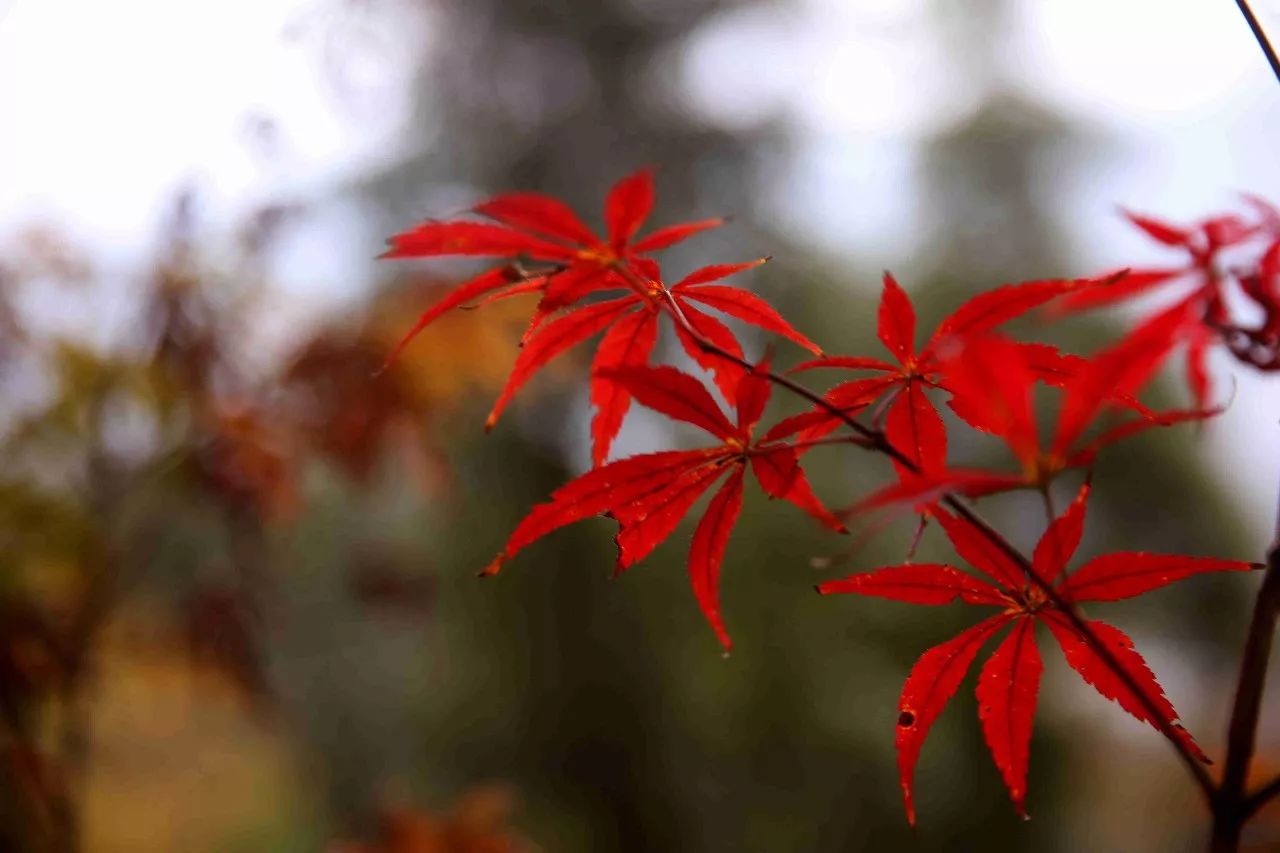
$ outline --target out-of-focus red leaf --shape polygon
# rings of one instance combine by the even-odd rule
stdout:
[[[1039,455],[1039,440],[1035,422],[1031,396],[1034,379],[1021,346],[1011,341],[993,335],[972,340],[945,361],[942,371],[948,388],[953,394],[952,407],[971,425],[994,434],[1003,439],[1024,466],[1033,466]]]
[[[917,476],[883,487],[860,501],[850,508],[849,513],[854,515],[876,510],[888,509],[896,507],[912,507],[935,502],[948,495],[955,494],[977,497],[1027,486],[1022,476],[997,474],[982,470],[968,469],[945,469],[933,473]]]
[[[1181,268],[1175,269],[1155,269],[1131,270],[1115,283],[1105,287],[1083,289],[1054,302],[1047,308],[1051,316],[1058,316],[1072,314],[1135,297],[1153,289],[1159,285],[1170,282],[1187,274],[1188,270]]]
[[[963,304],[940,323],[923,351],[930,352],[940,342],[948,337],[981,335],[1063,295],[1107,288],[1113,283],[1114,275],[1098,278],[1041,280],[1004,285],[981,293]]]
[[[1122,209],[1122,213],[1127,219],[1154,239],[1167,245],[1180,247],[1188,244],[1192,233],[1188,230],[1178,227],[1154,218]]]

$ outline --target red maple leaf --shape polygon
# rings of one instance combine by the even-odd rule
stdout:
[[[1067,294],[1111,284],[1113,278],[1035,281],[1001,286],[973,297],[941,321],[923,347],[916,349],[916,316],[911,300],[889,272],[884,274],[877,335],[894,360],[853,356],[829,356],[810,361],[793,368],[797,371],[828,367],[873,372],[875,377],[843,383],[826,392],[827,401],[844,410],[863,408],[888,392],[892,394],[885,419],[886,435],[890,443],[915,465],[917,472],[930,473],[944,469],[947,445],[945,427],[936,409],[924,393],[924,388],[948,389],[943,354],[954,340],[985,334],[1039,306]],[[1038,379],[1059,385],[1073,373],[1073,362],[1048,345],[1026,343],[1026,361]],[[833,429],[839,421],[830,413],[816,416],[807,437],[823,429]],[[901,475],[909,470],[895,461]]]
[[[1204,759],[1203,753],[1177,721],[1177,713],[1130,639],[1118,629],[1100,621],[1086,621],[1087,629],[1111,651],[1126,673],[1156,705],[1162,719],[1156,721],[1140,698],[1099,656],[1080,629],[1026,576],[1023,568],[967,521],[938,510],[936,515],[957,553],[986,577],[982,579],[947,564],[911,564],[886,567],[817,586],[820,593],[851,593],[925,605],[940,605],[955,601],[997,608],[999,612],[928,651],[914,665],[901,694],[895,739],[907,820],[915,825],[913,778],[918,757],[929,730],[959,686],[984,643],[1005,626],[1014,626],[981,670],[976,690],[984,736],[1018,813],[1024,816],[1030,738],[1042,666],[1033,630],[1037,621],[1045,625],[1064,653],[1067,662],[1090,686],[1138,719],[1160,729],[1160,721],[1173,727],[1189,751]],[[1080,543],[1090,487],[1086,482],[1068,509],[1051,523],[1034,551],[1031,568],[1067,602],[1113,601],[1136,596],[1199,573],[1260,569],[1250,562],[1135,552],[1112,553],[1094,558],[1069,575],[1064,570]]]
[[[666,540],[702,494],[718,481],[724,481],[695,530],[689,558],[690,579],[698,604],[726,650],[731,644],[720,614],[718,590],[723,553],[742,506],[745,469],[749,467],[768,496],[788,500],[830,528],[843,532],[845,527],[816,499],[800,466],[797,446],[779,441],[768,434],[757,440],[753,434],[771,394],[767,362],[741,378],[735,389],[736,420],[729,419],[699,380],[672,367],[619,366],[607,375],[642,404],[675,419],[698,426],[722,442],[704,449],[659,452],[621,459],[594,469],[553,492],[549,501],[535,507],[513,532],[502,551],[482,574],[493,575],[517,552],[547,534],[570,523],[603,514],[618,521],[616,572],[621,573]]]
[[[1165,345],[1145,375],[1134,378],[1140,384],[1148,380],[1178,343],[1186,343],[1186,373],[1196,407],[1205,408],[1212,393],[1205,361],[1209,347],[1217,338],[1212,329],[1227,322],[1228,314],[1224,301],[1224,286],[1228,279],[1221,260],[1223,252],[1250,240],[1266,229],[1265,216],[1263,226],[1251,225],[1236,215],[1213,216],[1188,227],[1178,226],[1147,216],[1122,210],[1125,217],[1155,241],[1186,254],[1183,266],[1132,270],[1114,286],[1071,294],[1054,303],[1051,313],[1059,316],[1124,301],[1169,288],[1184,289],[1173,304],[1139,326],[1133,334],[1149,335],[1158,327],[1166,337]],[[1167,322],[1169,315],[1177,315],[1179,322]]]
[[[651,172],[644,169],[620,180],[607,194],[604,211],[607,238],[597,237],[566,204],[550,196],[529,192],[501,194],[477,206],[474,211],[501,224],[471,221],[429,221],[391,237],[383,258],[409,258],[457,255],[536,260],[555,265],[548,274],[526,276],[507,263],[463,283],[423,313],[387,359],[392,362],[410,341],[443,313],[481,298],[542,291],[538,318],[598,290],[629,287],[617,268],[724,223],[723,219],[709,219],[662,227],[637,240],[636,234],[653,209],[655,194]]]
[[[744,351],[727,325],[701,309],[706,306],[784,336],[817,353],[818,348],[783,319],[771,306],[755,294],[712,282],[765,262],[761,260],[738,264],[713,265],[696,271],[668,289],[661,281],[657,264],[643,259],[635,263],[638,273],[632,273],[646,286],[643,292],[563,310],[527,335],[507,381],[486,420],[486,429],[492,428],[515,394],[534,374],[554,358],[600,332],[605,331],[593,361],[589,396],[597,412],[591,424],[593,465],[602,465],[630,407],[631,394],[611,377],[617,369],[647,364],[657,339],[659,316],[676,312],[697,334],[740,359]],[[739,363],[707,352],[679,321],[674,324],[677,336],[688,355],[711,372],[727,400],[735,398],[737,382],[744,372]]]
[[[412,257],[450,254],[521,255],[562,265],[553,273],[522,279],[508,265],[491,270],[463,284],[425,312],[388,357],[388,364],[422,329],[447,310],[478,299],[484,302],[535,291],[544,295],[521,342],[522,347],[507,382],[485,421],[491,429],[518,390],[542,367],[571,348],[604,331],[593,362],[590,398],[597,412],[592,422],[593,463],[602,465],[630,407],[630,394],[607,376],[612,369],[647,364],[657,339],[659,314],[679,312],[683,321],[675,324],[678,339],[689,356],[713,374],[719,387],[730,400],[743,369],[731,360],[707,352],[684,327],[684,322],[699,335],[740,359],[744,353],[731,329],[704,309],[710,309],[783,336],[817,354],[822,351],[757,295],[715,282],[768,260],[701,267],[668,289],[656,263],[644,256],[721,222],[708,220],[663,228],[635,242],[632,238],[654,203],[650,172],[642,171],[620,181],[607,196],[605,211],[609,240],[596,239],[567,207],[553,198],[531,193],[501,195],[477,207],[476,211],[503,222],[501,226],[471,222],[431,222],[393,238],[387,257]],[[573,307],[584,296],[605,289],[624,289],[630,293],[614,300]]]
[[[883,488],[855,505],[854,511],[933,501],[952,491],[974,497],[1017,488],[1042,488],[1067,469],[1090,467],[1104,447],[1148,429],[1206,418],[1220,413],[1221,409],[1151,411],[1121,393],[1134,385],[1133,377],[1147,374],[1151,362],[1162,355],[1167,338],[1158,333],[1146,336],[1132,336],[1080,365],[1062,387],[1063,398],[1052,440],[1046,448],[1041,442],[1032,399],[1033,385],[1039,377],[1029,362],[1025,346],[994,335],[967,341],[947,357],[943,368],[952,394],[951,407],[970,424],[1003,440],[1021,467],[1017,475],[972,469],[951,469],[932,472]],[[1123,408],[1127,413],[1117,423],[1087,438],[1093,423],[1106,412]]]

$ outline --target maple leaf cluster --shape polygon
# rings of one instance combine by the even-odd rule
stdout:
[[[1221,345],[1237,360],[1264,371],[1280,371],[1280,209],[1258,196],[1244,195],[1249,214],[1223,213],[1183,226],[1123,210],[1124,216],[1155,242],[1184,256],[1181,264],[1129,270],[1117,287],[1075,294],[1054,305],[1056,314],[1064,315],[1153,295],[1170,298],[1170,302],[1146,318],[1126,336],[1126,341],[1137,341],[1151,350],[1148,362],[1125,380],[1140,387],[1179,346],[1184,350],[1186,380],[1197,405],[1206,407],[1213,391],[1206,358],[1215,345]]]
[[[1010,628],[981,671],[977,692],[984,735],[1018,812],[1024,813],[1029,744],[1042,666],[1034,631],[1043,623],[1073,669],[1099,693],[1169,737],[1190,760],[1207,760],[1129,638],[1117,628],[1081,616],[1077,605],[1132,597],[1198,574],[1258,568],[1246,561],[1128,552],[1097,556],[1069,575],[1065,568],[1080,544],[1090,487],[1087,474],[1068,510],[1052,518],[1032,557],[1026,558],[973,513],[969,501],[1016,489],[1048,496],[1053,481],[1073,471],[1091,471],[1105,447],[1144,431],[1216,415],[1203,362],[1207,348],[1220,340],[1235,354],[1246,336],[1249,363],[1269,369],[1265,348],[1280,362],[1280,211],[1251,198],[1257,221],[1225,215],[1182,229],[1130,214],[1145,232],[1189,255],[1185,267],[1007,284],[981,293],[954,310],[918,347],[915,308],[897,280],[885,273],[876,329],[888,356],[826,354],[756,294],[720,282],[765,260],[702,267],[669,286],[652,254],[723,223],[718,218],[662,227],[637,238],[655,203],[652,175],[642,170],[616,183],[605,200],[605,237],[598,237],[566,204],[534,192],[500,195],[473,208],[480,219],[427,222],[391,238],[387,258],[469,255],[493,258],[496,265],[458,286],[422,314],[388,360],[446,311],[524,294],[538,295],[512,371],[485,424],[490,429],[521,386],[555,357],[599,334],[591,369],[592,469],[558,489],[519,524],[483,575],[496,574],[515,554],[564,525],[601,515],[616,523],[616,572],[625,571],[667,539],[704,494],[715,490],[693,532],[687,567],[696,602],[726,651],[732,644],[718,603],[721,569],[743,502],[748,470],[766,496],[787,501],[835,533],[869,512],[903,508],[940,527],[957,554],[979,574],[945,564],[903,563],[820,584],[819,589],[935,606],[955,601],[996,608],[994,615],[925,653],[910,672],[900,700],[896,740],[907,817],[914,823],[913,771],[927,733],[987,640]],[[1116,343],[1086,357],[1009,336],[1002,327],[1034,310],[1064,315],[1181,283],[1189,289]],[[815,495],[801,464],[810,448],[839,443],[858,445],[890,457],[897,479],[835,512]],[[710,446],[610,459],[610,448],[633,401],[712,436]],[[948,459],[948,423],[937,407],[940,400],[962,424],[1007,444],[1013,463],[992,471],[953,465]],[[1186,344],[1194,406],[1155,412],[1137,398],[1170,353]],[[725,317],[779,336],[815,355],[784,374],[773,371],[771,355],[752,362]],[[673,366],[651,364],[660,326],[665,322],[732,410],[727,412],[702,380]],[[760,429],[775,384],[802,396],[811,408]],[[1262,326],[1243,327],[1224,306],[1229,282],[1264,312]],[[1041,385],[1061,397],[1049,442],[1043,441],[1032,400]],[[812,392],[792,377],[824,368],[857,374],[823,392]],[[1229,267],[1228,249],[1244,260]]]

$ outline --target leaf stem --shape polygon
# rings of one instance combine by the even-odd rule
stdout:
[[[1169,741],[1209,803],[1214,803],[1216,793],[1214,782],[1200,761],[1183,741],[1176,726],[1165,718],[1158,704],[1121,664],[1109,647],[1099,639],[1072,603],[1064,598],[1053,585],[1034,572],[1031,561],[965,503],[951,495],[941,500],[950,510],[967,521],[992,543],[1023,567],[1031,581],[1064,616],[1074,630],[1135,697],[1148,715],[1152,723]],[[810,402],[837,418],[866,441],[859,445],[886,455],[917,474],[920,470],[915,462],[889,443],[884,433],[868,427],[825,398],[784,375],[769,371],[762,374],[772,382]],[[689,322],[675,298],[664,289],[664,297],[673,319],[704,351],[728,360],[747,370],[757,370],[757,366],[743,358],[725,350],[698,332]],[[617,264],[614,269],[636,290],[647,290],[647,285],[624,264]]]

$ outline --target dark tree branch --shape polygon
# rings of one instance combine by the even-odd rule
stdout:
[[[1273,781],[1251,797],[1246,797],[1245,786],[1254,751],[1272,642],[1280,612],[1280,539],[1269,551],[1267,571],[1257,597],[1246,641],[1228,734],[1228,751],[1222,781],[1214,805],[1214,821],[1211,850],[1218,853],[1237,850],[1243,825],[1254,811],[1270,798],[1280,793],[1280,779]]]
[[[1267,59],[1276,78],[1280,83],[1280,60],[1275,49],[1246,0],[1236,0],[1236,4],[1245,18],[1255,38]]]

